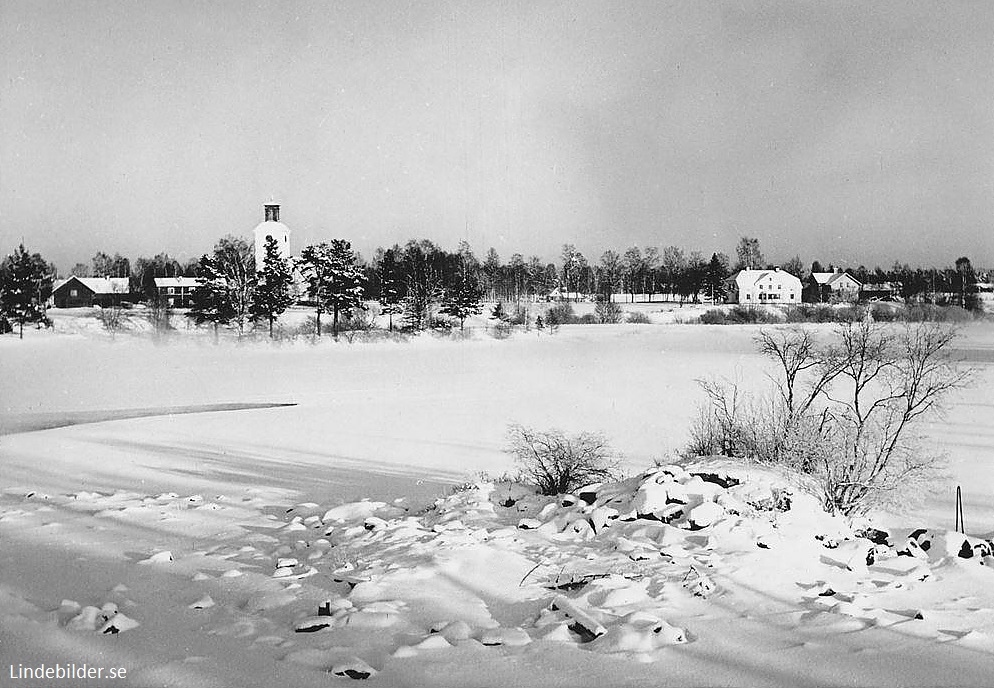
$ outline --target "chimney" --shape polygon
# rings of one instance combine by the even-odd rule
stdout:
[[[279,222],[279,209],[281,207],[277,204],[265,204],[265,221]]]

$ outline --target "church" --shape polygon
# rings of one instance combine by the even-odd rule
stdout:
[[[288,227],[279,220],[280,210],[281,205],[271,202],[264,205],[265,217],[264,221],[257,225],[253,231],[254,239],[254,250],[256,270],[261,270],[263,266],[265,257],[265,244],[270,237],[275,238],[282,257],[293,261],[289,249],[289,239],[290,231]]]
[[[264,205],[264,220],[253,229],[255,268],[258,272],[263,269],[266,252],[265,248],[267,240],[271,237],[275,239],[281,256],[289,261],[293,278],[291,293],[297,299],[303,298],[307,289],[307,285],[299,269],[296,258],[291,254],[289,245],[290,231],[289,227],[280,221],[280,204],[271,201]]]

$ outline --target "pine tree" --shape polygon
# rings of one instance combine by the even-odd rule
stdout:
[[[379,302],[382,313],[388,316],[388,330],[393,331],[392,316],[403,312],[402,304],[404,297],[404,280],[402,266],[398,260],[394,249],[388,249],[383,254],[378,266],[378,272],[380,287]]]
[[[301,253],[301,269],[308,284],[308,295],[315,305],[317,320],[317,335],[321,336],[321,315],[330,310],[333,314],[333,333],[337,335],[340,315],[349,312],[354,308],[363,308],[363,276],[349,242],[344,240],[334,240],[330,243],[323,243],[309,246]]]
[[[467,317],[481,313],[483,309],[481,302],[483,294],[475,278],[468,274],[459,281],[455,288],[448,291],[441,307],[440,312],[456,318],[460,321],[460,330],[464,330],[464,322]]]
[[[236,318],[237,314],[231,299],[229,287],[216,261],[207,255],[203,255],[198,264],[197,271],[198,283],[192,295],[193,304],[187,316],[193,319],[196,324],[212,323],[216,338],[219,326],[229,324]]]
[[[293,280],[289,261],[280,254],[279,246],[275,238],[267,237],[265,244],[265,253],[262,269],[256,273],[256,283],[255,292],[250,311],[253,321],[268,320],[269,334],[273,338],[273,330],[275,319],[292,304],[291,288]]]
[[[321,334],[320,317],[323,312],[333,313],[333,334],[337,337],[340,317],[356,308],[364,309],[363,274],[349,241],[337,239],[330,242],[309,246],[302,252],[302,270],[308,283],[308,293],[316,308],[317,316],[317,335]]]
[[[23,339],[23,327],[26,322],[48,322],[44,304],[51,292],[52,280],[49,267],[39,254],[29,254],[22,243],[14,253],[8,256],[0,269],[0,316],[19,324],[19,336]]]

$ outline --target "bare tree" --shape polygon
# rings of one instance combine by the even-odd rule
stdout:
[[[230,321],[236,323],[240,334],[244,329],[244,325],[249,315],[255,283],[255,272],[256,268],[253,248],[242,238],[229,235],[219,240],[214,248],[213,263],[217,272],[219,283],[223,285],[226,292],[226,301],[231,310]]]
[[[947,394],[969,383],[973,371],[959,368],[949,355],[956,332],[935,323],[909,323],[900,332],[879,323],[863,321],[841,325],[834,344],[818,344],[809,331],[794,329],[761,333],[757,341],[760,352],[778,363],[770,395],[745,399],[738,385],[707,380],[700,382],[708,399],[693,427],[688,452],[722,453],[780,465],[816,478],[825,510],[853,517],[878,506],[900,504],[941,473],[942,457],[927,451],[916,430],[921,420],[941,413]]]
[[[609,480],[617,477],[618,462],[604,436],[594,433],[584,433],[568,436],[560,430],[538,431],[519,425],[511,425],[508,430],[508,451],[517,461],[523,482],[536,486],[545,495],[558,495],[594,482]]]

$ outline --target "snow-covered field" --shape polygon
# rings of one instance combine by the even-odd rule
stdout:
[[[710,464],[691,472],[649,470],[670,462],[683,444],[699,395],[694,379],[711,374],[739,377],[746,386],[763,385],[765,364],[753,351],[754,328],[675,325],[564,326],[557,335],[530,331],[499,342],[480,333],[468,342],[422,337],[408,342],[232,345],[181,337],[164,345],[136,336],[26,334],[25,341],[0,337],[0,685],[75,685],[74,681],[17,679],[18,668],[69,664],[127,668],[127,679],[80,685],[254,686],[343,684],[368,672],[370,685],[989,685],[994,662],[994,575],[981,539],[969,540],[971,559],[960,558],[963,538],[952,535],[954,485],[963,485],[967,531],[980,539],[994,532],[994,479],[987,467],[994,450],[994,327],[978,324],[965,329],[960,354],[978,368],[978,384],[958,395],[946,419],[927,428],[931,440],[949,453],[951,483],[912,513],[879,519],[891,537],[881,545],[828,518],[796,491],[784,512],[782,483],[766,473]],[[631,479],[563,503],[484,481],[453,494],[451,486],[513,469],[502,449],[507,425],[602,431],[624,455]]]

